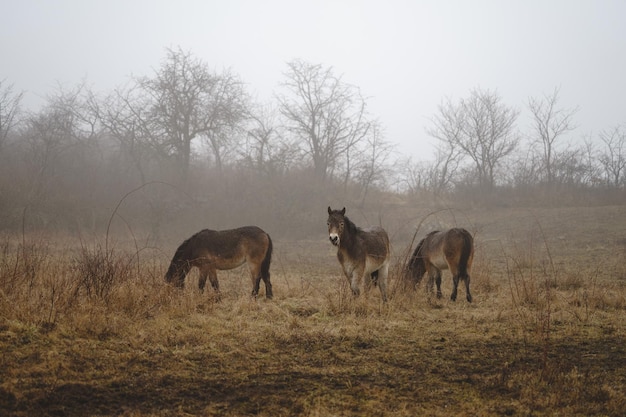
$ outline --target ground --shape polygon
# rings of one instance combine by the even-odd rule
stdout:
[[[275,299],[250,299],[250,281],[244,268],[219,274],[223,294],[219,303],[210,291],[202,293],[193,288],[198,276],[190,276],[184,292],[164,284],[162,276],[170,257],[159,252],[127,258],[123,248],[109,256],[116,275],[111,286],[87,293],[83,274],[77,278],[76,271],[95,258],[34,244],[30,256],[8,243],[2,256],[0,306],[0,414],[11,416],[114,416],[242,415],[285,416],[544,415],[621,416],[626,406],[626,269],[622,263],[626,250],[626,207],[604,207],[583,209],[505,210],[465,213],[466,221],[455,220],[476,234],[477,252],[472,278],[473,303],[467,303],[461,287],[458,302],[449,302],[450,277],[444,273],[444,300],[426,295],[423,284],[414,291],[401,288],[397,274],[409,241],[396,239],[392,291],[389,302],[383,305],[376,287],[354,300],[329,243],[323,239],[300,241],[276,240],[272,271]]]

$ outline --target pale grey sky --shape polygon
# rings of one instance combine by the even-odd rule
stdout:
[[[0,78],[27,92],[26,104],[36,109],[46,95],[61,85],[70,88],[83,81],[96,90],[108,91],[127,82],[131,75],[151,75],[165,56],[165,47],[186,49],[218,71],[228,67],[249,85],[249,91],[262,100],[270,100],[286,69],[286,62],[296,58],[332,67],[344,80],[361,88],[363,94],[369,98],[370,112],[382,122],[388,140],[399,145],[398,150],[419,160],[432,159],[432,140],[424,131],[444,97],[465,98],[474,87],[497,90],[505,103],[521,110],[520,129],[529,123],[525,108],[529,97],[538,97],[560,86],[561,108],[581,107],[575,118],[578,129],[570,135],[573,140],[626,122],[626,0],[434,0],[430,1],[372,0],[299,1],[295,0],[174,0],[0,0]]]

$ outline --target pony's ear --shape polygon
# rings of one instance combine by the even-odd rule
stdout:
[[[330,206],[328,206],[328,213],[329,215],[332,214],[332,210]]]
[[[346,209],[345,207],[344,207],[341,212],[342,215],[345,215]]]

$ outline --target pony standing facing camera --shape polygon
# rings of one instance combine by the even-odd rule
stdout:
[[[330,242],[337,247],[337,257],[345,275],[349,282],[354,296],[358,296],[360,292],[359,285],[362,280],[366,280],[366,287],[373,283],[379,285],[383,302],[387,302],[387,280],[390,257],[390,249],[389,238],[385,230],[379,226],[367,229],[362,229],[358,227],[345,215],[346,209],[333,210],[328,206],[328,218],[327,222]]]

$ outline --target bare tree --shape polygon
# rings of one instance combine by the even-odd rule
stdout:
[[[12,130],[15,128],[19,120],[20,108],[20,104],[24,94],[23,92],[14,93],[12,84],[6,85],[6,80],[0,80],[0,150],[2,148]]]
[[[584,146],[571,148],[558,152],[553,162],[553,167],[554,183],[569,186],[579,186],[590,185],[593,181],[593,176],[594,168],[590,157],[592,150],[589,142]]]
[[[421,191],[430,192],[433,197],[438,197],[451,188],[456,177],[460,161],[459,148],[454,148],[446,146],[438,146],[436,149],[435,160],[413,162],[410,158],[398,161],[397,164],[400,170],[402,188],[410,194],[417,194]]]
[[[536,152],[531,149],[525,149],[512,161],[512,165],[510,171],[510,177],[512,185],[516,187],[529,187],[538,184],[541,178],[540,165],[540,157]]]
[[[626,176],[626,133],[621,126],[617,126],[611,129],[600,132],[600,138],[605,145],[605,149],[599,154],[599,161],[604,171],[608,185],[612,187],[618,187],[624,185]]]
[[[188,52],[168,49],[166,58],[153,78],[144,77],[139,80],[139,84],[150,99],[150,109],[151,127],[161,131],[151,137],[164,137],[179,162],[183,179],[187,178],[192,150],[192,141],[202,137],[208,139],[219,170],[222,166],[222,147],[226,139],[228,130],[233,129],[243,120],[247,112],[247,98],[244,93],[243,84],[233,75],[226,71],[222,74],[211,73],[205,63],[195,58]]]
[[[87,183],[91,180],[84,171],[90,163],[86,156],[91,154],[90,150],[95,144],[93,139],[98,135],[96,118],[86,110],[83,94],[84,85],[78,85],[74,90],[64,91],[60,88],[59,92],[48,97],[48,101],[43,110],[28,117],[23,135],[29,150],[24,154],[27,158],[26,162],[30,167],[29,172],[33,173],[31,180],[30,192],[28,198],[30,203],[39,204],[45,201],[49,196],[54,195],[54,188],[61,186],[71,192],[75,192],[80,183]],[[81,186],[87,190],[89,186]]]
[[[244,132],[243,122],[249,117],[249,99],[244,90],[243,83],[228,70],[217,76],[211,88],[207,104],[207,123],[206,136],[216,162],[217,169],[221,171],[224,163],[223,159],[229,147],[233,146],[232,139],[237,137],[237,132]]]
[[[573,130],[577,127],[573,123],[573,118],[579,108],[569,109],[565,109],[557,108],[559,99],[560,88],[555,88],[553,92],[549,95],[544,95],[542,99],[529,98],[528,107],[532,114],[535,136],[535,140],[541,147],[542,160],[546,175],[546,181],[551,184],[555,179],[554,167],[556,155],[556,146],[559,138],[568,132]]]
[[[148,175],[145,168],[151,163],[157,163],[169,154],[169,146],[163,144],[167,143],[163,138],[157,136],[160,129],[154,129],[151,125],[150,104],[137,85],[129,88],[118,88],[102,99],[90,96],[88,102],[91,112],[97,116],[101,124],[107,132],[119,145],[119,153],[122,160],[122,166],[134,169],[138,173],[140,184],[148,182]]]
[[[458,103],[454,103],[449,99],[440,105],[437,113],[433,119],[433,127],[426,130],[430,135],[443,143],[444,147],[451,150],[458,149],[473,162],[480,186],[490,190],[495,184],[495,177],[496,169],[503,160],[514,151],[518,144],[519,138],[514,130],[519,112],[503,104],[499,95],[495,92],[485,91],[476,89],[471,91],[469,98],[461,99]]]
[[[324,68],[320,65],[314,65],[300,60],[296,60],[288,63],[289,70],[286,74],[286,80],[283,84],[289,94],[278,96],[280,112],[284,116],[287,129],[296,136],[303,145],[305,153],[311,158],[316,176],[324,181],[337,166],[342,156],[346,158],[346,170],[351,170],[349,152],[364,139],[370,127],[370,122],[366,119],[365,101],[356,87],[345,83],[338,77],[333,74],[332,68]]]
[[[284,173],[298,158],[298,153],[296,147],[288,141],[282,133],[277,119],[278,115],[277,109],[268,105],[266,106],[258,106],[249,116],[249,123],[243,148],[239,153],[246,165],[269,175],[274,175]]]
[[[410,195],[414,195],[425,188],[426,179],[425,181],[426,163],[425,161],[415,162],[410,156],[408,157],[401,158],[396,162],[394,171],[395,177],[394,181],[398,192],[404,192]]]
[[[460,149],[451,145],[449,142],[444,142],[437,146],[436,149],[435,160],[428,174],[428,179],[429,189],[437,196],[441,195],[445,190],[449,189],[454,180],[460,163],[461,156]]]
[[[389,168],[387,165],[387,161],[390,156],[393,149],[393,145],[385,140],[382,129],[378,123],[372,121],[371,128],[367,135],[362,152],[358,156],[358,161],[356,165],[356,169],[357,173],[356,178],[362,189],[361,205],[363,205],[371,187],[375,185],[384,186],[385,181]]]

